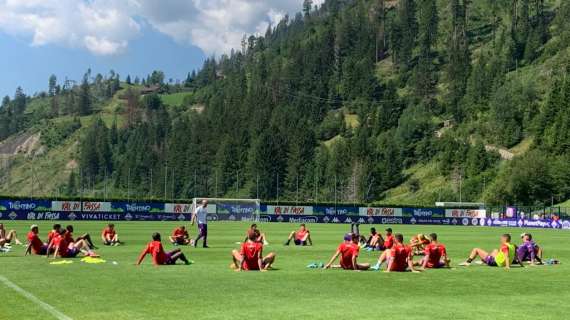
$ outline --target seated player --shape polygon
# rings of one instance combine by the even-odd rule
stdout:
[[[87,244],[89,249],[96,249],[96,247],[93,243],[89,234],[84,234],[80,236],[78,236],[75,240],[73,236],[74,228],[72,225],[67,225],[65,231],[64,236],[66,239],[68,243],[74,243],[78,241],[84,240],[86,244]]]
[[[376,270],[380,270],[383,263],[387,262],[386,272],[401,272],[410,271],[415,273],[420,272],[414,268],[412,252],[412,248],[409,246],[403,243],[403,234],[395,234],[393,238],[394,242],[392,248],[384,251],[381,255],[379,259],[377,264],[371,269]]]
[[[311,237],[310,232],[306,227],[305,224],[301,224],[299,230],[291,232],[288,239],[285,244],[286,245],[288,246],[290,244],[291,240],[294,240],[295,245],[299,246],[300,245],[304,246],[308,245],[312,245],[312,241]]]
[[[41,241],[38,235],[39,233],[39,228],[37,225],[33,225],[30,227],[30,231],[27,235],[28,243],[26,250],[25,255],[33,254],[38,255],[47,255],[48,253],[47,249],[49,245]]]
[[[276,256],[273,252],[264,257],[263,256],[263,244],[258,241],[260,234],[259,230],[251,230],[248,235],[248,240],[241,245],[240,251],[234,250],[232,252],[233,263],[229,266],[239,272],[243,270],[248,271],[266,271],[270,269],[275,260]]]
[[[192,241],[187,230],[186,230],[185,226],[180,226],[175,229],[174,229],[172,234],[169,238],[170,242],[174,245],[188,245],[192,244]]]
[[[450,266],[450,259],[448,258],[445,245],[438,242],[437,234],[433,233],[429,236],[431,242],[425,247],[424,252],[425,256],[423,258],[420,263],[423,269],[432,268],[442,268]]]
[[[419,255],[424,255],[424,250],[426,247],[430,242],[430,240],[423,234],[419,234],[414,236],[410,239],[410,246],[412,247],[413,253],[414,256]]]
[[[0,247],[8,246],[10,245],[12,240],[14,241],[16,245],[23,245],[21,241],[17,238],[17,235],[15,230],[11,230],[7,231],[5,228],[3,223],[0,223]]]
[[[516,246],[511,243],[511,238],[510,234],[503,234],[500,239],[500,245],[501,245],[499,250],[496,249],[489,253],[479,248],[473,249],[470,255],[466,261],[460,264],[460,266],[469,266],[475,258],[479,257],[483,263],[489,266],[493,266],[503,267],[506,269],[510,269],[512,262],[516,256]]]
[[[380,233],[379,234],[373,226],[370,230],[370,234],[366,242],[366,247],[371,251],[376,250],[380,250],[384,243],[384,239]]]
[[[107,246],[116,246],[121,244],[119,240],[117,232],[116,232],[114,224],[110,223],[102,230],[101,237],[103,244]]]
[[[344,242],[340,244],[335,253],[331,258],[329,262],[324,266],[325,269],[332,268],[341,268],[345,270],[350,270],[361,271],[370,269],[370,264],[366,263],[358,263],[357,260],[359,253],[360,248],[359,243],[359,235],[353,233],[345,234]],[[335,261],[340,255],[340,265],[332,265]]]
[[[381,244],[380,249],[381,250],[387,250],[392,248],[394,244],[394,237],[392,232],[393,232],[391,228],[388,228],[384,231],[386,231],[386,236],[383,244]]]
[[[260,231],[259,230],[257,224],[255,224],[255,223],[251,225],[246,234],[244,241],[245,243],[248,239],[249,235],[251,232],[255,232],[257,229],[259,232],[259,236],[257,240],[256,238],[256,241],[264,244],[265,245],[269,245],[268,241],[266,239],[266,235]]]
[[[53,237],[59,234],[62,228],[60,224],[54,224],[52,228],[53,229],[49,231],[47,235],[47,242],[48,244],[52,241]]]
[[[517,253],[516,258],[517,256],[518,261],[523,262],[527,261],[534,265],[538,264],[542,264],[542,248],[536,244],[533,240],[532,235],[524,232],[521,236],[523,242],[517,249]]]
[[[68,239],[72,239],[68,230],[61,229],[59,234],[54,235],[51,242],[48,245],[46,252],[51,253],[53,252],[53,258],[55,259],[59,256],[63,258],[72,258],[76,257],[79,253],[84,252],[82,253],[86,256],[98,257],[90,248],[88,242],[84,239],[79,239],[72,242]],[[51,256],[48,253],[46,256],[47,257]]]
[[[176,249],[166,253],[163,248],[161,241],[161,235],[156,232],[152,234],[152,241],[148,243],[144,250],[141,253],[137,261],[136,265],[140,265],[148,253],[152,256],[152,261],[155,266],[164,265],[174,265],[179,258],[182,261],[187,265],[191,264],[190,263],[180,249]]]

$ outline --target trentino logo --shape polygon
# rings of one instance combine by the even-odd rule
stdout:
[[[19,201],[14,201],[16,202],[8,202],[9,204],[9,209],[16,210],[32,210],[36,208],[36,204],[34,203],[23,203]]]
[[[149,212],[151,209],[152,208],[148,205],[127,204],[126,204],[126,207],[127,211],[134,212]]]

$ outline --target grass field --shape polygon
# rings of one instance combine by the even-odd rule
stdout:
[[[45,257],[24,257],[22,248],[15,246],[12,252],[0,255],[0,275],[72,319],[230,319],[249,318],[272,319],[524,319],[567,319],[570,310],[566,304],[570,299],[570,260],[569,233],[565,231],[545,230],[531,230],[539,244],[545,248],[545,256],[561,259],[562,265],[507,270],[474,265],[468,268],[456,267],[450,270],[433,270],[417,274],[404,274],[307,269],[305,265],[315,261],[325,261],[331,256],[347,230],[347,225],[311,225],[314,247],[283,247],[283,240],[295,226],[288,224],[262,224],[261,228],[267,235],[270,244],[264,252],[277,252],[276,270],[266,273],[252,272],[239,274],[229,269],[230,251],[238,246],[235,242],[242,240],[247,225],[243,223],[210,223],[210,249],[183,247],[184,251],[196,264],[153,267],[148,257],[142,266],[134,266],[136,258],[155,230],[161,232],[164,238],[177,225],[172,222],[119,222],[117,226],[120,237],[126,242],[125,246],[100,248],[98,252],[110,263],[98,265],[85,264],[76,259],[70,265],[50,265]],[[407,238],[414,233],[438,232],[441,242],[446,244],[454,265],[464,260],[472,246],[480,246],[489,250],[498,247],[498,236],[504,232],[511,232],[515,238],[524,230],[512,229],[461,227],[391,226]],[[55,319],[51,314],[0,282],[0,319]],[[94,222],[75,222],[76,234],[88,232],[96,238],[104,225]],[[8,228],[15,228],[23,239],[30,222],[5,222]],[[373,262],[377,257],[377,253],[362,252],[360,262]],[[51,223],[41,222],[40,231],[43,241]],[[173,248],[168,244],[164,245],[167,250]]]

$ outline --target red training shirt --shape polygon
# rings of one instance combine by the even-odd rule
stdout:
[[[384,249],[391,249],[393,247],[394,243],[394,239],[393,235],[387,235],[385,240],[384,243]]]
[[[144,258],[149,253],[152,257],[153,264],[158,265],[162,265],[167,264],[168,260],[168,258],[164,250],[161,242],[159,241],[152,241],[147,244],[147,246],[140,255],[139,258],[138,263],[140,264]]]
[[[32,252],[35,254],[38,254],[41,250],[44,244],[43,243],[39,238],[37,234],[31,231],[30,231],[27,236],[27,238],[28,240],[31,245]]]
[[[402,272],[406,270],[408,266],[408,259],[411,259],[412,250],[410,246],[399,244],[393,246],[390,253],[390,256],[393,260],[392,267],[390,271],[395,271]]]
[[[430,268],[438,267],[440,265],[441,259],[442,257],[446,255],[446,247],[442,244],[436,244],[430,243],[432,244],[427,245],[424,251],[427,260],[427,267]]]
[[[341,255],[340,264],[343,269],[354,269],[352,261],[353,257],[358,257],[360,248],[358,245],[352,242],[348,243],[344,242],[339,245],[339,246],[337,250],[341,252]]]
[[[259,242],[255,242],[247,241],[242,244],[241,248],[240,253],[243,257],[243,261],[242,268],[244,270],[260,270],[259,261],[262,257],[263,245]]]

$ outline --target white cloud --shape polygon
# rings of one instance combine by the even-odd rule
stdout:
[[[55,44],[83,48],[97,55],[110,55],[122,53],[128,46],[128,42],[140,35],[144,23],[180,43],[197,45],[207,54],[219,54],[228,52],[233,48],[238,48],[244,34],[263,33],[270,24],[276,25],[287,13],[293,13],[300,10],[303,0],[25,0],[0,0],[0,31],[19,36],[29,37],[33,46]],[[315,5],[321,5],[325,0],[314,0]]]

